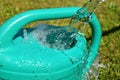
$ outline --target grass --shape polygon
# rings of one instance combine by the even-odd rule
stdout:
[[[102,80],[120,80],[120,34],[119,36],[120,32],[120,1],[118,0],[106,0],[105,2],[100,5],[96,13],[96,14],[100,21],[102,28],[103,34],[100,49],[99,51],[100,55],[100,62],[106,65],[107,68],[105,69],[100,68],[100,74],[99,79]],[[88,0],[23,0],[25,1],[21,0],[0,0],[0,24],[4,23],[5,21],[13,16],[18,13],[23,12],[27,10],[36,9],[47,8],[54,7],[58,7],[75,6],[81,6]],[[59,25],[68,24],[66,20],[60,21],[62,20],[57,20],[59,21],[47,21],[47,23],[50,22],[48,23]],[[32,25],[31,23],[29,26]],[[89,33],[89,30],[88,31]]]

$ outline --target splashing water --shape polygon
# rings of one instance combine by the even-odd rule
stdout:
[[[98,79],[99,77],[99,68],[104,68],[105,70],[106,66],[104,64],[100,63],[99,58],[101,56],[98,56],[92,65],[89,71],[88,71],[83,79],[84,80],[100,80]]]
[[[76,34],[75,29],[73,31],[69,32],[66,30],[67,26],[66,27],[54,26],[46,24],[40,24],[38,25],[37,25],[34,27],[32,32],[31,32],[36,39],[37,37],[37,39],[40,43],[41,44],[51,48],[55,48],[61,50],[69,49],[70,48],[75,45],[76,42],[75,37]]]

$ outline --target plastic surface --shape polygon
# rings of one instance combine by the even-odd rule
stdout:
[[[31,36],[28,37],[30,38],[25,41],[22,37],[17,37],[17,38],[13,40],[13,38],[18,31],[25,25],[31,22],[38,20],[46,20],[64,18],[69,18],[73,16],[77,11],[80,8],[78,7],[69,7],[67,8],[56,8],[37,10],[33,10],[22,13],[17,15],[10,19],[2,25],[1,24],[0,33],[0,79],[7,80],[81,80],[82,78],[83,72],[86,72],[90,67],[93,62],[95,57],[96,57],[100,42],[101,36],[101,30],[100,25],[95,15],[93,14],[90,22],[89,22],[91,26],[93,31],[93,35],[92,42],[90,46],[90,50],[89,54],[87,49],[86,42],[86,41],[84,37],[85,36],[77,35],[76,39],[77,41],[76,45],[72,48],[67,50],[64,50],[62,51],[51,48],[45,47],[44,45],[40,45],[37,40],[33,39],[35,38]]]

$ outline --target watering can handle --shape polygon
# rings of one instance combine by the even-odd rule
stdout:
[[[0,45],[7,45],[12,42],[12,40],[15,35],[22,27],[31,22],[39,20],[48,20],[55,19],[66,18],[70,18],[74,15],[75,15],[78,9],[81,9],[78,7],[69,7],[67,8],[54,8],[48,9],[36,10],[32,10],[25,12],[22,13],[17,15],[10,19],[2,25],[1,24],[0,31]],[[93,13],[91,20],[89,22],[91,26],[93,35],[92,40],[90,47],[90,52],[89,61],[88,59],[89,64],[87,66],[88,70],[90,66],[93,62],[93,61],[97,54],[98,49],[100,44],[101,36],[101,28],[98,20],[94,14]]]

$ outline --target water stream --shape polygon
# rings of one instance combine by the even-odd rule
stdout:
[[[106,66],[104,64],[100,63],[100,58],[99,60],[100,56],[98,56],[95,60],[90,69],[86,74],[83,79],[84,80],[99,80],[99,74],[100,76],[99,72],[100,74],[99,69],[100,68],[104,68],[105,70]]]

